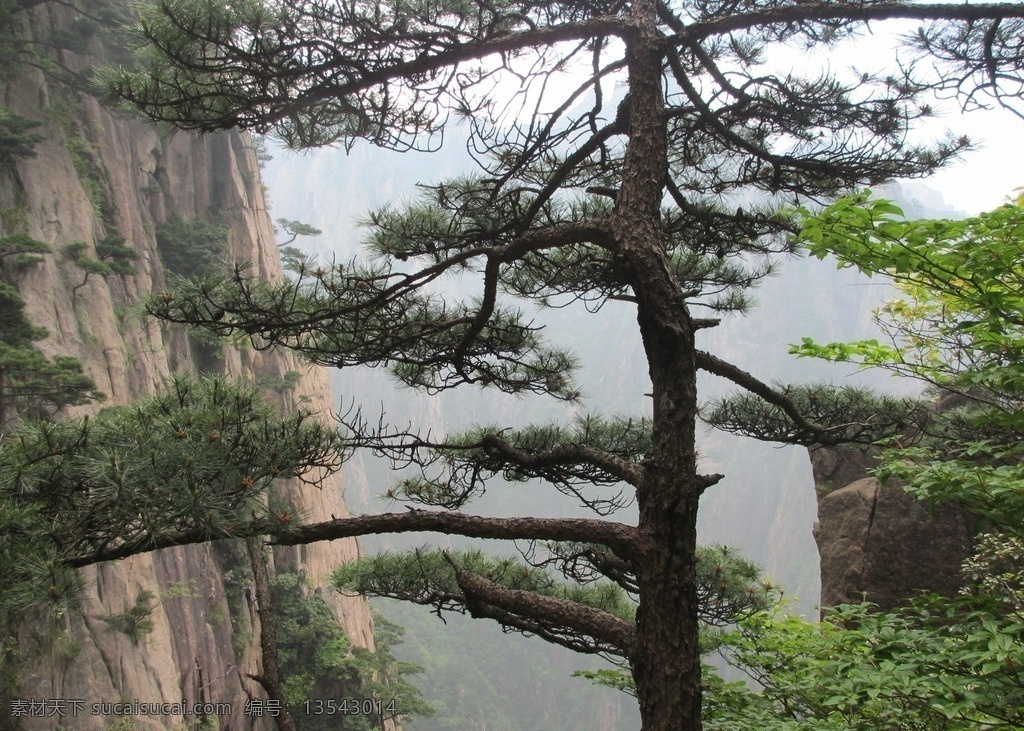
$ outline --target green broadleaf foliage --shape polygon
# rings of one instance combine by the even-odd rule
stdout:
[[[814,217],[805,217],[800,238],[814,257],[834,256],[840,267],[854,267],[870,275],[892,278],[899,295],[875,313],[875,320],[885,335],[885,344],[872,340],[822,345],[807,337],[790,351],[802,355],[883,368],[924,381],[960,403],[930,417],[924,431],[910,443],[903,438],[881,456],[880,476],[900,478],[912,494],[931,503],[955,501],[993,525],[1017,526],[1024,517],[1022,434],[1024,427],[1024,208],[1013,203],[965,220],[903,220],[901,211],[890,203],[863,195],[840,200]]]
[[[892,613],[879,613],[868,603],[830,609],[819,624],[772,612],[761,612],[740,621],[738,627],[716,637],[715,647],[731,665],[748,674],[761,687],[755,691],[743,683],[725,683],[710,666],[704,666],[705,693],[703,711],[705,728],[722,731],[979,731],[983,729],[1020,729],[1024,723],[1024,619],[1019,612],[1001,614],[988,596],[965,596],[954,601],[929,594]],[[627,669],[580,674],[628,693],[636,693]]]
[[[814,257],[834,256],[839,266],[893,279],[899,295],[875,313],[885,338],[822,345],[807,337],[790,351],[800,355],[883,368],[924,381],[945,397],[942,409],[916,421],[921,430],[887,440],[877,474],[900,479],[914,496],[932,503],[955,502],[1006,533],[980,538],[976,555],[964,565],[968,586],[956,600],[927,595],[889,613],[876,613],[869,604],[831,608],[819,625],[764,613],[746,620],[720,640],[727,658],[764,686],[763,692],[726,695],[726,706],[706,709],[710,728],[955,730],[1016,729],[1024,727],[1024,633],[1021,532],[1024,515],[1024,439],[1024,209],[1014,204],[962,221],[905,221],[896,205],[862,196],[840,200],[816,216],[805,218],[800,239]]]

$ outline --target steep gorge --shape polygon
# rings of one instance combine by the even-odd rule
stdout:
[[[283,276],[252,143],[237,132],[201,138],[155,128],[110,112],[94,97],[74,91],[48,73],[60,68],[83,72],[93,61],[94,41],[33,56],[43,65],[8,68],[0,79],[0,103],[10,114],[40,122],[34,154],[0,166],[0,235],[23,233],[50,246],[53,252],[14,276],[30,319],[50,334],[36,346],[47,355],[75,356],[108,400],[69,410],[80,415],[156,392],[170,373],[209,370],[274,386],[265,393],[282,410],[302,405],[328,414],[332,405],[326,375],[283,354],[225,347],[208,347],[201,364],[185,333],[166,328],[138,311],[137,302],[167,282],[155,232],[174,216],[218,222],[226,231],[229,254],[269,279]],[[27,628],[18,639],[23,665],[16,697],[48,701],[45,717],[33,712],[11,721],[23,729],[109,729],[118,718],[90,712],[94,702],[230,703],[230,713],[220,714],[218,729],[272,729],[272,718],[245,717],[246,698],[264,698],[262,690],[244,674],[257,672],[260,664],[252,594],[229,571],[234,550],[202,546],[164,550],[88,569],[80,611],[67,613],[60,637],[44,641]],[[62,5],[42,3],[15,13],[19,34],[32,49],[53,48],[53,39],[84,34],[83,18]],[[138,255],[134,275],[89,276],[62,252],[72,242],[84,242],[91,257],[97,243],[115,233]],[[316,586],[337,563],[352,559],[360,550],[354,540],[274,552],[274,563],[302,569]],[[319,492],[293,485],[279,498],[297,505],[308,520],[346,514],[340,478],[328,481]],[[372,623],[366,601],[325,594],[348,637],[355,646],[372,647]],[[196,716],[171,714],[136,716],[133,729],[195,728]],[[111,619],[141,605],[152,627],[145,633],[124,632]],[[291,371],[302,373],[293,389],[281,385]],[[85,703],[74,718],[72,700]]]

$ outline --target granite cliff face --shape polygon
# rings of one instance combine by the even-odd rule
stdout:
[[[162,130],[111,113],[94,98],[74,92],[35,68],[23,67],[0,79],[0,103],[12,114],[40,122],[36,155],[0,168],[0,235],[22,232],[53,247],[42,262],[17,274],[17,285],[32,320],[50,334],[36,346],[47,355],[74,355],[113,405],[156,392],[171,372],[191,372],[199,366],[185,336],[140,313],[135,304],[166,282],[154,232],[172,216],[216,220],[226,228],[230,255],[270,279],[283,276],[251,142],[238,132],[200,138]],[[63,635],[53,642],[40,642],[26,629],[19,645],[26,662],[17,694],[23,698],[85,702],[78,715],[20,718],[21,729],[106,729],[118,718],[90,712],[93,702],[198,702],[231,704],[231,712],[220,715],[218,729],[272,729],[272,720],[244,716],[245,699],[266,697],[244,673],[259,671],[259,655],[251,593],[232,583],[230,549],[205,546],[165,550],[88,569],[81,612],[67,615]],[[294,388],[266,392],[281,409],[302,405],[329,413],[332,403],[326,375],[283,354],[225,348],[218,351],[213,367],[231,376],[278,384],[290,370],[303,374]],[[116,233],[138,254],[135,276],[88,276],[60,252],[71,242],[86,242],[88,254],[99,240]],[[333,567],[358,555],[355,540],[275,552],[274,562],[297,566],[318,584]],[[59,33],[74,33],[80,18],[63,6],[43,4],[17,14],[25,38],[44,43]],[[339,477],[317,492],[292,486],[285,497],[301,507],[309,520],[346,515]],[[372,624],[366,602],[325,594],[353,645],[372,647]],[[146,595],[153,631],[132,637],[108,620],[134,607]],[[197,718],[176,713],[135,717],[134,729],[193,728]],[[61,66],[79,71],[92,59],[64,49],[53,56]],[[72,410],[85,414],[103,405],[92,405]]]

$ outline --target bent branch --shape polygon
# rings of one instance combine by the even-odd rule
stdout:
[[[793,422],[795,426],[808,435],[814,435],[827,440],[828,427],[809,421],[798,411],[790,400],[767,384],[732,364],[703,351],[696,351],[696,362],[699,369],[727,379],[751,393],[780,408]]]
[[[369,534],[426,531],[477,538],[516,540],[590,541],[603,544],[623,559],[633,558],[636,529],[621,523],[592,519],[577,519],[514,517],[492,518],[465,514],[436,511],[411,510],[405,513],[390,513],[344,518],[277,531],[273,535],[273,543],[280,545],[297,545]]]
[[[569,600],[501,586],[452,563],[457,581],[465,596],[465,604],[472,617],[490,618],[520,630],[534,633],[577,650],[592,652],[606,652],[615,649],[617,654],[628,657],[635,639],[636,627],[629,622],[604,611]],[[581,638],[568,636],[558,628],[565,628],[594,638],[597,642],[586,649],[580,647],[588,644]]]
[[[570,541],[599,543],[608,547],[615,555],[627,560],[633,557],[637,529],[620,523],[593,519],[520,518],[494,518],[436,511],[411,510],[405,513],[390,513],[342,518],[301,526],[286,526],[279,521],[257,520],[246,526],[236,526],[230,531],[212,531],[208,528],[143,537],[132,541],[111,546],[106,544],[94,551],[65,559],[64,564],[73,567],[81,567],[105,561],[117,560],[163,548],[202,543],[217,539],[267,535],[275,545],[301,545],[322,541],[373,534],[425,531],[487,539]]]

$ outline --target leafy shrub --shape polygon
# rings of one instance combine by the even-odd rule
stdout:
[[[399,715],[430,715],[433,711],[420,694],[403,676],[420,671],[418,667],[399,662],[391,655],[390,648],[399,641],[401,629],[380,618],[375,618],[376,651],[372,652],[350,645],[328,604],[316,593],[310,593],[303,575],[296,572],[281,572],[271,581],[271,591],[277,622],[279,663],[285,691],[300,731],[370,731],[381,726],[381,719]],[[303,704],[319,699],[336,699],[340,702],[360,702],[379,698],[381,714],[318,714]]]
[[[79,181],[91,204],[97,217],[105,221],[112,221],[113,205],[108,193],[109,186],[106,171],[98,155],[88,140],[78,133],[69,137],[66,143],[72,164],[77,174]]]
[[[166,270],[183,277],[189,277],[219,267],[227,256],[228,229],[226,225],[201,219],[186,220],[175,214],[166,222],[157,228],[156,235],[160,258]]]

